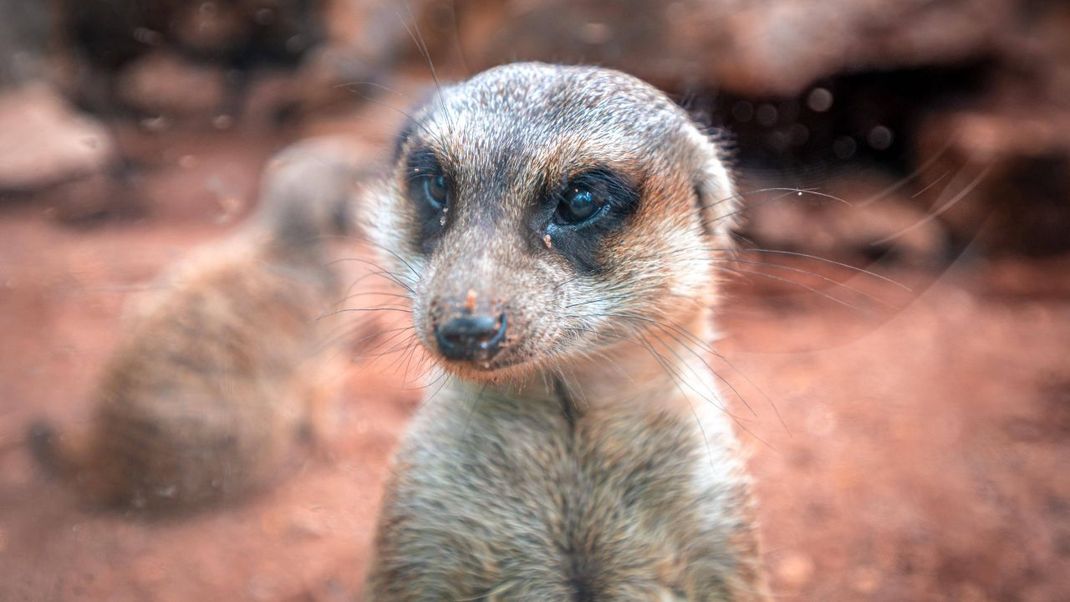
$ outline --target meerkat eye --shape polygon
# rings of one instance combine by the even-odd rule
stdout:
[[[570,185],[563,198],[558,205],[555,216],[556,220],[562,224],[577,225],[585,222],[592,218],[600,209],[606,205],[607,200],[603,192],[595,190],[584,184]]]
[[[422,203],[436,211],[443,210],[449,203],[451,192],[451,181],[432,152],[427,149],[414,153],[410,158],[408,167],[409,193],[414,200]]]
[[[621,217],[633,210],[638,198],[637,190],[619,175],[609,169],[597,168],[572,177],[556,195],[557,202],[552,222],[559,226],[584,227],[595,222],[602,223],[608,218],[614,215]]]
[[[447,203],[449,195],[449,182],[445,175],[441,173],[437,173],[422,177],[422,190],[427,202],[437,209],[443,208]]]
[[[556,209],[553,215],[553,222],[560,226],[581,226],[597,219],[608,211],[613,204],[613,179],[608,174],[601,171],[594,171],[575,176],[560,194]]]

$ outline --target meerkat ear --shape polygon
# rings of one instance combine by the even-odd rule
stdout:
[[[694,143],[696,147],[696,165],[693,185],[702,220],[704,231],[719,244],[731,245],[731,233],[739,221],[740,199],[731,174],[726,165],[727,158],[726,153],[717,142],[694,128],[693,133]]]

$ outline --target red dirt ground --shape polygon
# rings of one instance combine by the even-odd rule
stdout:
[[[752,455],[768,566],[778,598],[794,600],[1070,600],[1070,300],[1066,262],[1052,267],[1007,263],[998,271],[959,265],[941,275],[900,272],[893,277],[914,287],[912,294],[865,276],[852,281],[893,306],[879,311],[843,307],[816,293],[734,284],[721,325],[726,337],[719,345],[731,364],[712,363],[747,401],[734,403]],[[161,523],[82,511],[63,488],[40,477],[16,440],[30,419],[45,414],[72,425],[87,416],[86,391],[121,331],[121,304],[161,268],[193,245],[220,237],[227,227],[191,218],[118,222],[82,230],[60,225],[31,204],[0,207],[0,436],[6,443],[0,451],[0,600],[245,600],[328,601],[357,598],[389,455],[420,393],[403,385],[403,366],[355,364],[345,391],[333,461],[309,460],[279,487],[238,505]]]

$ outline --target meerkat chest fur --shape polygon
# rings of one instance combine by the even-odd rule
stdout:
[[[383,506],[368,590],[369,599],[662,600],[759,599],[763,594],[746,476],[730,423],[705,360],[719,256],[727,251],[735,198],[718,147],[660,92],[625,74],[598,68],[518,63],[493,69],[440,92],[415,112],[397,140],[394,170],[370,201],[366,225],[412,298],[414,330],[448,380],[420,409],[402,445]]]

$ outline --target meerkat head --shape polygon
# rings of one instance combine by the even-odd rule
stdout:
[[[396,275],[410,288],[416,334],[447,369],[471,379],[493,380],[541,369],[567,368],[569,362],[629,342],[655,326],[691,321],[712,298],[712,257],[728,244],[729,217],[736,211],[732,186],[715,144],[667,96],[637,79],[612,70],[527,63],[496,67],[458,85],[444,88],[411,115],[397,142],[392,173],[369,208],[370,229]]]

